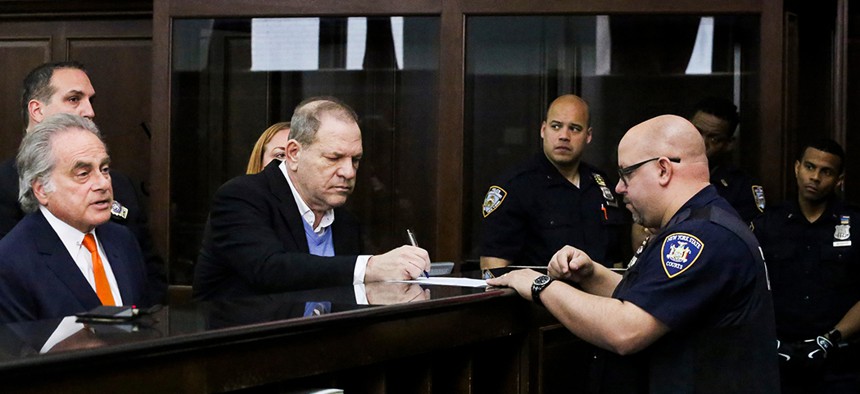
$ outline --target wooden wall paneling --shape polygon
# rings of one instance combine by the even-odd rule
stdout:
[[[118,38],[110,37],[87,37],[85,38],[70,38],[67,42],[68,58],[79,61],[86,65],[93,85],[96,91],[95,107],[96,115],[95,121],[102,131],[113,159],[112,167],[119,170],[139,183],[149,180],[150,152],[148,148],[150,142],[149,127],[151,100],[150,88],[151,68],[151,37],[141,37]]]
[[[458,2],[444,2],[440,24],[440,49],[439,90],[439,132],[437,136],[437,149],[436,197],[438,212],[436,223],[436,250],[431,252],[438,260],[460,261],[463,251],[464,228],[463,224],[464,212],[467,208],[462,194],[465,188],[463,159],[464,149],[464,115],[465,35],[465,18]]]
[[[756,13],[761,11],[763,0],[732,0],[708,2],[704,2],[697,0],[680,0],[676,1],[656,0],[580,0],[576,1],[530,0],[512,0],[501,2],[497,0],[461,0],[455,2],[460,4],[461,10],[466,14],[527,14],[531,15],[544,14],[621,14],[636,13],[659,14],[691,13],[698,14],[747,13]]]
[[[143,113],[139,121],[148,120],[150,102],[148,94],[151,58],[148,40],[152,39],[149,19],[129,19],[125,18],[85,20],[74,17],[53,16],[41,18],[31,17],[26,19],[10,18],[8,14],[0,16],[0,64],[4,71],[0,84],[3,94],[0,100],[0,135],[3,141],[0,145],[0,157],[11,157],[18,148],[23,123],[20,113],[20,97],[22,80],[31,69],[47,61],[80,60],[87,66],[98,96],[107,99],[102,103],[96,102],[97,122],[100,126],[110,125],[109,129],[126,128],[124,124],[115,125],[111,123],[130,111]],[[142,157],[136,152],[130,152],[129,156],[137,160],[131,173],[141,180],[147,179],[149,163],[148,153]],[[125,86],[144,90],[139,96],[127,98],[121,97],[132,91]],[[129,141],[129,145],[146,146],[149,141]],[[103,88],[119,93],[101,95]],[[114,151],[114,157],[124,157],[127,153]],[[120,98],[116,100],[109,99],[112,95]],[[110,66],[122,66],[121,70]]]
[[[155,8],[164,7],[165,12],[173,18],[186,17],[222,17],[226,16],[237,17],[314,15],[320,16],[329,15],[348,15],[352,16],[369,15],[395,15],[440,14],[443,2],[439,0],[412,0],[408,1],[388,0],[372,0],[343,2],[338,0],[319,0],[315,1],[301,0],[275,2],[252,0],[155,0]]]
[[[20,101],[21,97],[22,81],[28,72],[34,67],[49,60],[51,56],[50,37],[16,37],[7,35],[7,32],[0,32],[0,70],[3,70],[0,80],[0,98],[0,160],[4,160],[15,156],[22,136],[23,127],[22,111]]]
[[[788,130],[796,130],[800,128],[799,98],[800,94],[800,48],[798,14],[786,11],[784,15],[783,56],[783,64],[784,76],[782,105],[783,111],[782,122]],[[792,148],[798,145],[797,139],[798,135],[789,131],[783,136],[784,152],[781,156],[781,168],[791,168],[790,160]],[[777,194],[784,196],[791,196],[796,194],[795,182],[784,184],[782,190],[766,190],[766,197],[771,197]],[[783,199],[770,198],[768,203],[778,202]],[[789,169],[785,180],[791,177]]]
[[[845,79],[846,99],[845,106],[846,118],[845,143],[844,147],[847,159],[845,164],[846,180],[844,188],[846,201],[855,203],[860,202],[860,161],[860,123],[860,6],[855,2],[847,2],[847,14],[844,27],[847,31],[844,37],[846,72]]]
[[[760,137],[758,145],[759,156],[751,159],[757,162],[759,174],[766,175],[762,180],[764,186],[768,193],[766,197],[769,203],[781,201],[785,195],[786,176],[785,163],[790,154],[785,142],[783,116],[784,112],[783,101],[784,84],[783,31],[783,2],[779,0],[763,2],[760,30],[761,34],[759,71],[760,75],[760,123],[759,127]],[[766,145],[767,149],[760,149]]]
[[[151,157],[159,159],[151,162],[151,183],[150,220],[155,248],[166,260],[168,265],[167,270],[169,276],[171,262],[169,254],[170,210],[170,185],[169,170],[171,161],[169,128],[171,120],[171,115],[170,111],[172,99],[170,91],[171,75],[170,63],[171,55],[171,28],[172,21],[168,13],[169,0],[154,0],[152,24],[153,44],[151,92],[152,112],[151,120],[152,124]]]
[[[115,17],[119,15],[128,15],[150,17],[152,9],[152,0],[94,0],[78,1],[56,0],[1,0],[0,5],[0,19],[12,19],[35,18],[44,19],[49,18],[62,19],[79,16],[93,17],[98,16],[108,16]]]

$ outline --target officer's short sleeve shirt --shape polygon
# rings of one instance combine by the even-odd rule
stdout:
[[[827,332],[836,325],[853,305],[860,301],[860,242],[856,235],[856,224],[860,219],[860,212],[857,208],[832,199],[824,213],[814,223],[810,223],[802,213],[796,201],[790,201],[772,207],[753,222],[754,232],[762,246],[772,285],[778,337],[783,340],[790,341],[802,340]]]
[[[585,163],[580,163],[580,187],[575,186],[565,179],[543,154],[539,153],[526,162],[502,176],[489,188],[482,207],[483,216],[481,234],[480,255],[506,259],[522,265],[547,265],[553,254],[565,245],[571,245],[586,251],[594,260],[610,266],[623,260],[624,241],[629,230],[630,216],[619,196],[611,192],[615,184],[610,184],[605,175]]]

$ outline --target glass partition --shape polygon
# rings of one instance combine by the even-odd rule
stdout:
[[[171,283],[189,283],[214,191],[227,180],[244,173],[253,145],[262,132],[273,123],[290,120],[294,107],[305,98],[322,95],[338,97],[357,111],[363,135],[364,154],[355,191],[347,206],[365,224],[365,249],[373,254],[406,243],[406,228],[414,228],[422,244],[434,245],[435,198],[434,163],[436,152],[439,17],[356,17],[221,19],[175,19],[172,38],[171,127]]]
[[[466,258],[476,258],[480,231],[482,199],[492,181],[506,169],[517,164],[541,149],[540,127],[549,103],[557,96],[568,93],[578,94],[590,103],[593,138],[583,159],[602,169],[613,178],[616,166],[616,145],[627,129],[651,117],[662,114],[674,114],[689,117],[695,102],[709,96],[723,97],[731,100],[740,108],[741,124],[736,134],[735,160],[744,168],[738,158],[757,154],[755,149],[747,146],[745,137],[758,132],[759,104],[759,16],[655,15],[585,15],[579,16],[473,16],[466,19],[465,132],[465,184],[464,253]]]
[[[355,108],[361,119],[365,153],[356,189],[347,206],[365,224],[366,250],[376,253],[406,242],[405,228],[415,228],[422,246],[434,250],[439,209],[455,208],[435,197],[442,186],[435,183],[440,132],[437,116],[439,66],[447,60],[439,51],[439,16],[373,17],[304,17],[299,18],[177,19],[173,21],[171,67],[171,283],[189,283],[213,193],[225,181],[244,172],[253,143],[268,125],[289,119],[297,102],[315,95],[335,95]],[[572,92],[590,101],[594,136],[584,159],[613,176],[616,163],[615,145],[628,128],[652,116],[668,113],[688,116],[697,100],[709,96],[727,97],[739,106],[742,120],[736,135],[734,159],[740,167],[752,173],[757,160],[739,160],[759,156],[760,35],[758,15],[627,15],[467,16],[465,20],[463,199],[463,259],[477,258],[481,201],[493,178],[540,149],[539,128],[549,102],[556,96]]]

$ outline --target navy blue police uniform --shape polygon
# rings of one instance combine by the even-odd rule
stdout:
[[[810,223],[802,213],[797,201],[788,201],[770,208],[753,222],[754,232],[763,248],[772,284],[776,319],[777,336],[783,343],[797,343],[829,332],[860,299],[860,245],[852,243],[851,222],[860,220],[860,209],[833,198],[827,202],[827,208],[815,222]],[[847,386],[842,392],[860,392],[858,381],[860,377],[860,344],[841,348],[829,355],[822,365],[787,362],[782,363],[782,376],[785,392],[834,392],[830,387]]]
[[[765,210],[766,203],[763,186],[755,184],[752,179],[744,172],[739,169],[723,165],[711,169],[710,177],[710,181],[716,188],[719,195],[726,199],[729,203],[738,213],[745,223],[749,223],[758,216]]]
[[[480,255],[502,258],[520,265],[546,266],[553,254],[566,245],[571,245],[583,250],[594,260],[611,267],[623,259],[625,237],[629,232],[630,216],[619,196],[614,194],[603,173],[583,162],[579,165],[580,187],[573,185],[560,173],[546,157],[544,153],[540,152],[524,163],[503,175],[490,188],[485,198],[482,209],[483,216]]]
[[[747,226],[735,214],[726,200],[720,197],[713,186],[708,186],[688,201],[660,232],[651,237],[644,249],[637,251],[624,277],[614,291],[613,297],[636,305],[666,325],[671,330],[647,348],[633,355],[623,356],[601,351],[597,358],[593,391],[607,393],[777,393],[779,386],[772,304],[768,288],[765,266],[757,242]]]

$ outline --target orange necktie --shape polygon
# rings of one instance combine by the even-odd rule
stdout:
[[[86,234],[82,244],[91,254],[92,258],[94,278],[95,282],[96,292],[103,305],[110,306],[114,306],[115,302],[111,290],[110,285],[107,279],[104,268],[97,249],[93,235],[89,233]]]

